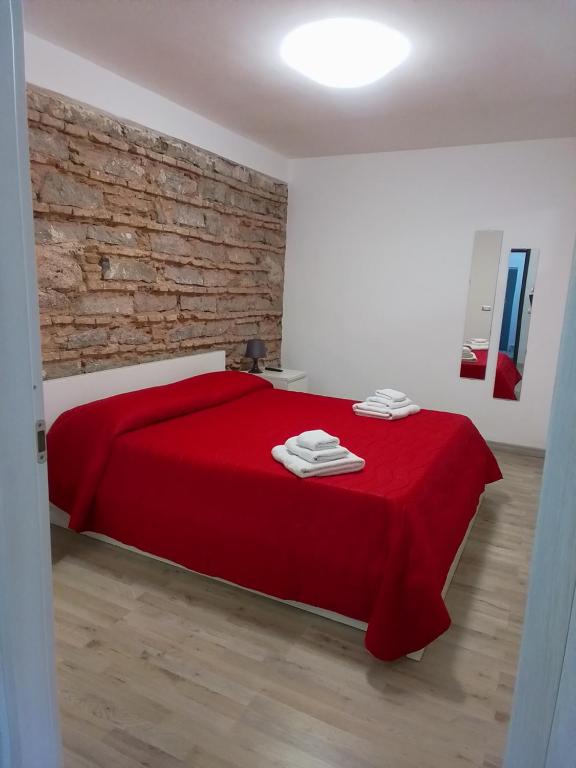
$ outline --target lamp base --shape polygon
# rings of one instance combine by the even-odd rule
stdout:
[[[253,359],[253,363],[252,367],[249,371],[249,373],[256,374],[261,374],[262,372],[258,365],[258,359]]]

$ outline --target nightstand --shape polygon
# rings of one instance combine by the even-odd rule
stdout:
[[[282,372],[264,370],[261,374],[256,374],[269,381],[276,388],[291,391],[304,392],[308,392],[308,381],[307,374],[303,371],[291,369],[283,369]]]

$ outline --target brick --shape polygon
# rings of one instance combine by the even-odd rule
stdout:
[[[103,172],[112,177],[117,177],[129,181],[136,181],[140,180],[144,177],[145,171],[138,157],[127,153],[123,155],[108,149],[91,149],[84,143],[77,143],[73,146],[74,158],[75,162],[95,170]]]
[[[192,196],[197,192],[198,186],[198,182],[187,174],[180,171],[161,165],[155,165],[150,168],[147,174],[148,179],[158,190],[160,195]]]
[[[167,233],[152,233],[150,236],[150,245],[153,251],[172,255],[185,256],[191,255],[193,247],[190,241],[181,236]]]
[[[84,127],[71,124],[67,124],[64,129],[67,134],[78,137],[88,137],[88,130]]]
[[[45,290],[40,288],[38,296],[39,300],[39,306],[41,311],[51,312],[55,311],[59,313],[65,311],[69,311],[70,307],[70,301],[66,294],[51,289]]]
[[[75,299],[72,306],[75,313],[79,315],[128,315],[133,313],[133,301],[132,297],[124,295],[115,295],[92,293],[86,293],[79,296]]]
[[[55,118],[47,114],[41,114],[41,123],[44,125],[61,130],[63,130],[65,126],[63,121]]]
[[[223,312],[248,310],[251,309],[265,310],[271,308],[271,301],[266,297],[255,295],[248,295],[250,296],[240,295],[232,296],[228,295],[218,296],[218,311]]]
[[[257,323],[251,322],[246,322],[238,323],[237,321],[235,331],[239,336],[248,337],[255,336],[259,331],[259,327]]]
[[[80,360],[71,360],[69,361],[63,361],[45,362],[43,370],[43,377],[46,379],[65,377],[77,374],[81,372],[81,364]]]
[[[130,326],[125,326],[114,330],[110,337],[113,342],[123,345],[138,345],[145,344],[151,341],[152,337],[148,331]]]
[[[206,226],[206,222],[205,213],[200,209],[184,204],[163,200],[159,200],[156,204],[156,209],[158,222],[162,224],[172,224],[183,225],[189,227],[198,227],[202,228]]]
[[[86,239],[87,226],[83,223],[52,221],[38,218],[35,222],[35,239],[37,244],[43,244],[50,243],[55,244],[80,241]]]
[[[200,286],[204,285],[204,271],[199,268],[187,266],[176,266],[170,265],[165,268],[165,275],[166,279],[174,281],[176,283],[186,285],[196,285]]]
[[[95,186],[75,181],[71,176],[54,171],[47,173],[39,192],[40,198],[43,202],[79,207],[87,209],[97,208],[103,203],[103,192]]]
[[[166,294],[160,294],[137,292],[134,297],[134,305],[136,313],[141,313],[158,312],[174,310],[177,306],[177,296]]]
[[[137,259],[124,258],[111,256],[102,258],[101,264],[102,268],[102,277],[106,280],[124,280],[138,282],[152,283],[156,281],[157,277],[156,269],[152,265]]]
[[[82,270],[74,254],[59,248],[51,248],[47,246],[37,246],[36,250],[37,262],[37,274],[39,287],[61,291],[70,291],[81,287],[83,279]]]
[[[226,256],[229,262],[240,265],[247,264],[253,264],[258,262],[258,256],[248,249],[244,248],[226,248]]]
[[[39,153],[58,160],[67,160],[69,156],[69,151],[67,142],[63,135],[54,132],[31,127],[29,131],[29,146],[31,151]]]
[[[206,178],[201,180],[198,186],[199,194],[205,199],[222,203],[226,203],[228,188],[225,183]]]
[[[103,345],[108,341],[108,334],[106,330],[102,329],[93,329],[91,330],[77,332],[69,335],[66,340],[66,345],[68,349],[79,349],[87,347]]]
[[[282,287],[284,278],[283,257],[273,254],[265,254],[262,258],[260,263],[267,268],[267,282],[280,288]]]
[[[208,295],[192,296],[194,295],[189,296],[183,295],[180,299],[180,306],[183,311],[191,311],[214,312],[217,310],[217,297]]]
[[[230,327],[229,323],[222,321],[202,321],[186,325],[182,325],[170,331],[167,336],[169,341],[182,341],[192,339],[197,339],[204,336],[211,337],[222,336],[228,331]]]
[[[115,245],[126,246],[133,246],[137,245],[137,240],[136,233],[132,230],[121,227],[112,227],[103,225],[87,226],[87,237],[96,241]]]

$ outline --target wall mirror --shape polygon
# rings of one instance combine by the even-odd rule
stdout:
[[[496,369],[493,393],[493,398],[512,400],[516,401],[520,399],[534,297],[535,286],[538,266],[538,253],[532,249],[524,248],[513,248],[508,255],[507,276]]]
[[[486,365],[492,327],[493,310],[502,246],[503,232],[498,230],[476,231],[474,238],[463,339],[461,353],[460,378],[485,380],[486,375]]]

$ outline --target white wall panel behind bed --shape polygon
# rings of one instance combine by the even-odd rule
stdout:
[[[77,406],[118,394],[170,383],[193,376],[211,372],[221,371],[225,369],[225,352],[220,350],[211,352],[117,368],[87,374],[83,374],[45,381],[43,385],[46,422],[48,429],[61,413]]]

